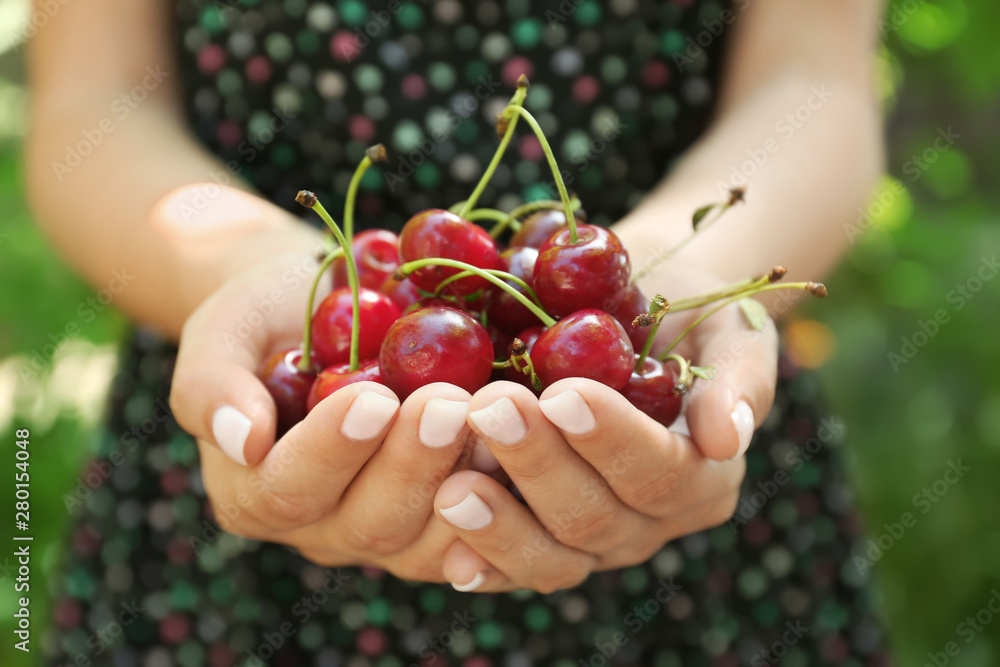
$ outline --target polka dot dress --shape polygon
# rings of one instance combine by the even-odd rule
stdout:
[[[728,524],[669,543],[646,564],[594,575],[576,589],[557,593],[463,594],[446,586],[411,583],[372,569],[322,569],[284,547],[229,536],[225,512],[213,513],[202,484],[195,443],[170,418],[166,401],[176,350],[140,331],[124,354],[97,458],[83,471],[64,568],[50,583],[55,601],[54,626],[43,647],[49,663],[155,667],[412,667],[601,667],[607,665],[664,667],[811,666],[878,667],[889,664],[880,625],[874,621],[867,569],[850,558],[861,529],[839,465],[844,426],[820,408],[816,380],[782,360],[776,405],[747,455],[748,475],[738,513]],[[718,18],[722,5],[694,0],[589,0],[477,2],[246,0],[184,0],[177,4],[176,34],[190,124],[199,139],[226,164],[215,180],[243,178],[290,211],[296,190],[315,189],[337,211],[354,168],[368,145],[382,141],[390,151],[390,164],[367,173],[359,201],[359,221],[394,229],[420,208],[449,205],[466,197],[497,145],[492,125],[522,72],[532,81],[527,103],[549,137],[570,188],[581,195],[592,220],[610,224],[629,210],[705,127],[723,39],[704,39],[706,23]],[[530,135],[520,133],[482,201],[507,209],[525,200],[553,196],[540,146]]]

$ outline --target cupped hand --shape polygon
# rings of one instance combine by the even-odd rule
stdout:
[[[732,517],[745,470],[743,457],[754,430],[767,415],[773,400],[777,371],[777,333],[770,320],[762,330],[751,330],[735,304],[706,319],[675,350],[698,365],[715,365],[719,375],[711,381],[698,380],[686,399],[686,426],[668,430],[631,405],[621,394],[599,383],[583,379],[566,379],[551,385],[538,399],[521,384],[491,383],[472,397],[469,423],[504,468],[526,504],[493,479],[473,471],[458,472],[445,481],[435,499],[436,514],[455,528],[461,539],[446,554],[443,571],[448,579],[485,592],[527,587],[544,592],[575,586],[595,570],[618,568],[645,562],[669,540],[717,525]],[[669,299],[691,296],[720,286],[723,282],[694,268],[655,271],[651,284],[644,285],[651,296],[656,290]],[[654,353],[669,343],[701,310],[669,315],[660,331]]]

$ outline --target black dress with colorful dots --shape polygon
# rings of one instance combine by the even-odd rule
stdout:
[[[655,667],[764,665],[873,667],[889,663],[865,573],[849,559],[861,528],[852,508],[852,494],[838,467],[843,429],[819,404],[817,381],[782,359],[775,407],[749,450],[744,499],[731,523],[669,543],[645,565],[594,575],[576,589],[550,594],[460,594],[447,586],[410,583],[370,569],[324,570],[282,546],[237,538],[221,531],[206,499],[194,442],[171,420],[166,405],[175,350],[141,331],[126,351],[112,390],[110,420],[89,473],[98,483],[78,511],[63,576],[54,579],[55,629],[44,646],[51,663],[159,667],[258,665],[337,667],[490,667],[638,665]],[[198,138],[227,165],[209,177],[222,182],[238,176],[290,210],[297,189],[314,189],[335,212],[366,146],[381,141],[390,150],[391,162],[365,177],[358,207],[361,222],[395,229],[420,208],[448,206],[466,197],[495,149],[493,122],[523,72],[532,80],[527,105],[545,129],[566,177],[594,221],[611,224],[636,204],[707,124],[724,36],[707,38],[725,6],[696,0],[427,1],[183,0],[177,4],[176,41],[190,123]],[[535,138],[519,135],[483,200],[506,210],[526,199],[550,196],[545,160]]]

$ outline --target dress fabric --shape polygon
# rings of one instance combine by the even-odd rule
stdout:
[[[782,358],[775,407],[749,450],[743,498],[733,521],[670,543],[645,564],[592,576],[578,588],[548,595],[459,593],[448,586],[410,583],[373,569],[317,567],[286,547],[229,536],[205,497],[195,442],[173,422],[166,402],[176,350],[142,330],[123,351],[96,457],[81,475],[87,490],[68,498],[75,518],[62,572],[49,583],[56,600],[53,631],[45,642],[46,663],[128,666],[502,667],[635,665],[657,667],[814,666],[878,667],[889,663],[866,568],[851,557],[862,530],[841,467],[845,427],[822,403],[816,378]],[[317,191],[331,211],[340,211],[349,179],[366,146],[382,141],[391,161],[365,176],[358,205],[359,223],[395,228],[423,207],[447,207],[467,196],[497,145],[492,125],[522,72],[532,81],[527,104],[547,133],[570,188],[579,194],[591,220],[608,225],[628,211],[701,133],[711,112],[717,65],[733,15],[719,2],[619,0],[469,2],[250,0],[183,0],[176,5],[178,61],[190,123],[200,141],[227,164],[213,179],[244,178],[274,202],[293,210],[294,193],[303,187]],[[507,209],[526,199],[554,196],[539,143],[521,132],[481,202]]]

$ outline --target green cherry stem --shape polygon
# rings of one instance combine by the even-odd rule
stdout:
[[[319,266],[318,272],[311,287],[307,303],[302,348],[302,358],[297,366],[298,370],[304,373],[312,369],[311,358],[312,344],[311,325],[314,303],[318,286],[323,276],[333,262],[345,253],[341,246],[328,253]]]
[[[787,271],[783,266],[776,266],[767,274],[747,279],[733,283],[713,292],[678,300],[672,304],[672,312],[678,312],[698,307],[751,290],[757,289],[769,284],[778,282],[786,275]]]
[[[798,282],[800,283],[777,284],[771,284],[753,288],[737,294],[723,301],[699,316],[676,337],[658,357],[661,361],[665,360],[669,354],[685,336],[708,317],[729,305],[749,296],[760,293],[785,289],[802,290],[807,291],[818,297],[825,297],[827,293],[826,287],[822,283],[808,282]]]
[[[660,360],[664,362],[671,360],[676,362],[679,368],[678,378],[674,388],[675,395],[685,395],[693,383],[695,377],[691,369],[691,362],[679,355],[675,354],[667,354]]]
[[[516,121],[517,116],[523,117],[535,134],[541,146],[550,167],[564,210],[570,234],[570,243],[575,244],[578,240],[576,224],[569,195],[555,159],[554,154],[540,126],[532,114],[522,107],[518,106],[510,106],[502,113],[512,112]],[[515,124],[512,119],[511,125]]]
[[[513,118],[504,128],[502,120],[503,114],[498,119],[498,131],[502,131],[502,137],[491,161],[482,175],[475,188],[458,213],[459,217],[464,218],[473,208],[492,177],[514,134],[517,118]],[[520,108],[527,94],[528,84],[527,78],[522,73],[517,82],[517,88],[510,101],[507,108]]]
[[[405,277],[419,269],[431,266],[443,266],[461,269],[486,280],[508,293],[528,309],[541,320],[546,327],[553,326],[557,322],[541,308],[535,304],[526,296],[509,285],[503,280],[490,272],[461,261],[444,258],[425,258],[406,263],[397,268],[396,276]]]
[[[359,369],[360,308],[359,299],[359,282],[356,263],[352,252],[347,250],[351,247],[339,227],[320,202],[315,194],[306,190],[301,190],[296,197],[296,202],[315,211],[327,225],[344,251],[344,256],[347,267],[349,284],[352,292],[352,332],[349,362],[349,370],[353,372]]]
[[[365,156],[359,164],[354,173],[348,187],[344,211],[344,235],[349,244],[353,239],[355,203],[360,182],[364,174],[373,163],[386,161],[387,155],[385,147],[381,144],[377,144],[366,149]]]
[[[535,200],[537,201],[528,202],[512,210],[503,217],[489,232],[492,238],[497,238],[505,231],[508,226],[513,228],[515,231],[519,230],[521,225],[520,218],[535,212],[543,210],[557,210],[562,208],[562,202],[554,200]],[[573,196],[571,201],[574,211],[582,205],[577,197]]]
[[[464,217],[467,221],[490,220],[500,222],[504,220],[508,217],[508,214],[498,209],[486,208],[478,208],[468,212]]]
[[[649,334],[635,363],[635,371],[640,374],[644,368],[646,359],[650,354],[655,337],[664,316],[672,307],[662,295],[656,294],[651,301],[649,311],[638,315],[632,323],[636,326],[650,326]]]
[[[484,270],[495,276],[515,283],[524,290],[527,295],[537,304],[541,307],[540,301],[532,287],[522,279],[517,276],[505,271],[497,270]],[[439,283],[433,295],[438,297],[446,286],[456,281],[476,274],[471,271],[465,270],[446,278]]]

